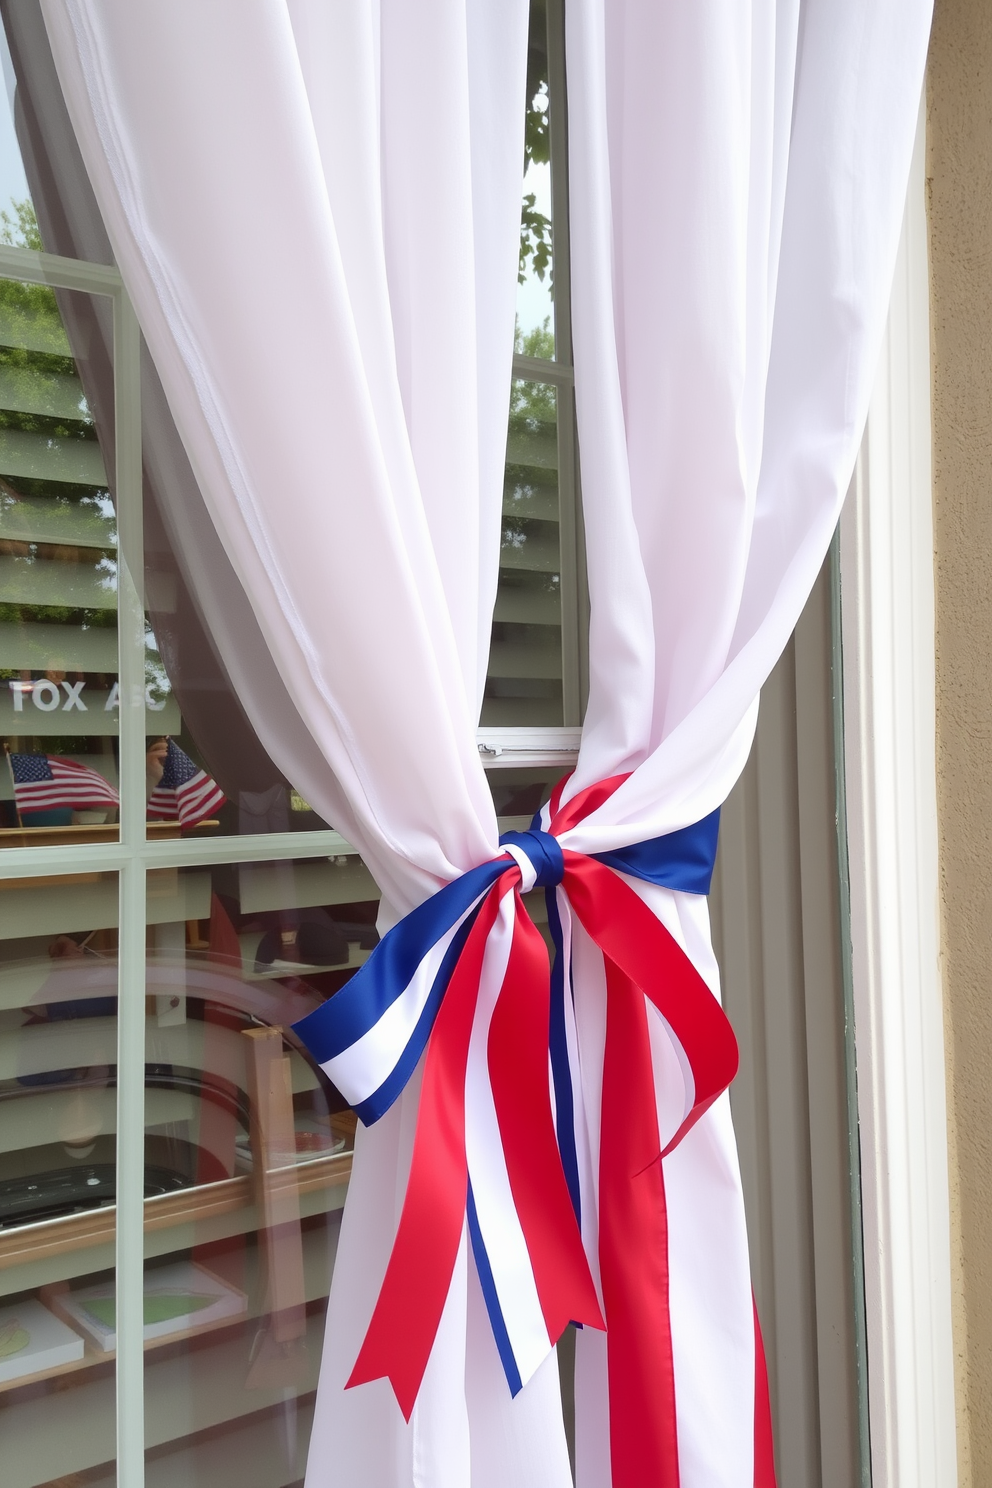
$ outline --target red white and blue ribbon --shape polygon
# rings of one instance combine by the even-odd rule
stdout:
[[[625,779],[621,775],[587,788],[561,807],[562,781],[529,832],[503,834],[501,854],[438,891],[391,930],[352,980],[294,1028],[366,1125],[387,1112],[423,1058],[423,1077],[410,1174],[398,1231],[376,1307],[348,1385],[388,1376],[406,1418],[412,1411],[443,1310],[466,1222],[494,1336],[512,1393],[525,1386],[570,1322],[607,1329],[613,1488],[679,1483],[674,1377],[668,1299],[667,1220],[662,1160],[729,1085],[737,1069],[737,1043],[722,1008],[685,953],[626,879],[637,879],[690,893],[707,894],[715,856],[719,812],[682,831],[592,857],[563,848],[557,839],[599,807]],[[576,1134],[580,1097],[567,926],[575,918],[604,954],[607,1008],[600,1128],[598,1293],[580,1238],[580,1189]],[[685,1091],[682,1121],[662,1151],[648,1022],[650,1003],[660,1015],[680,1061]],[[520,897],[536,885],[546,887],[555,966]]]

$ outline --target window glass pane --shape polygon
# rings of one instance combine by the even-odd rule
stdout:
[[[519,279],[517,301],[518,351],[528,355],[554,357],[555,320],[553,294],[552,189],[550,112],[547,20],[544,0],[531,0],[525,127],[525,148]]]
[[[88,873],[46,879],[0,880],[0,1457],[3,1488],[33,1488],[37,1484],[87,1482],[112,1475],[115,1450],[115,1390],[112,1335],[106,1332],[113,1310],[116,1173],[116,1051],[118,890],[115,875]],[[177,1173],[165,1167],[148,1177],[158,1192],[178,1185]]]
[[[151,872],[148,882],[146,1157],[149,1171],[181,1171],[186,1192],[148,1201],[146,1239],[146,1419],[149,1483],[178,1487],[203,1481],[215,1488],[280,1488],[303,1478],[320,1359],[327,1297],[353,1149],[355,1118],[338,1093],[300,1050],[289,1026],[340,988],[376,944],[377,890],[356,854],[336,858]]]
[[[0,213],[0,239],[6,242],[21,242],[24,246],[38,247],[37,230],[33,223],[27,223],[30,241],[26,242],[22,222],[29,211],[33,214],[33,206],[15,123],[15,102],[16,82],[10,50],[5,32],[0,31],[0,65],[3,71],[3,95],[0,99]]]
[[[551,384],[515,379],[512,390],[504,490],[499,577],[486,690],[481,717],[483,726],[562,725],[562,604],[558,466],[557,391]]]
[[[88,261],[111,265],[114,257],[88,181],[63,98],[38,0],[0,0],[0,62],[3,72],[3,97],[0,101],[0,212],[0,240]]]
[[[0,765],[0,839],[6,843],[112,838],[117,836],[118,731],[117,522],[109,474],[114,468],[112,343],[112,305],[103,298],[0,278],[0,727],[5,755]]]

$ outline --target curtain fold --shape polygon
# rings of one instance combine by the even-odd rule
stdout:
[[[524,0],[368,0],[334,7],[315,0],[42,1],[54,57],[89,176],[214,528],[292,711],[284,724],[245,661],[236,626],[218,617],[215,641],[255,728],[283,772],[361,850],[396,917],[497,850],[496,821],[474,742],[495,592],[520,203],[527,9]],[[619,773],[630,777],[561,843],[583,853],[623,847],[699,821],[724,800],[748,756],[760,689],[795,624],[834,530],[864,424],[898,238],[929,28],[929,0],[705,0],[651,7],[625,0],[567,0],[572,329],[591,611],[589,705],[572,792]],[[553,1358],[511,1403],[464,1245],[414,1416],[405,1427],[385,1381],[344,1391],[386,1266],[410,1164],[417,1082],[359,1142],[334,1279],[308,1479],[311,1488],[545,1488],[570,1482]],[[724,1097],[664,1161],[680,1482],[684,1488],[752,1488],[754,1471],[754,1339],[742,1197],[728,1102]],[[606,999],[602,953],[570,922],[582,1102],[576,1112],[584,1236],[593,1271]],[[601,1336],[585,1329],[577,1339],[577,1474],[580,1488],[610,1488],[605,1346]],[[718,996],[719,981],[703,899],[631,881]],[[662,1141],[682,1120],[683,1074],[663,1021],[648,1008]]]

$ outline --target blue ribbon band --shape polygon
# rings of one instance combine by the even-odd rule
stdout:
[[[670,889],[702,895],[709,894],[718,843],[720,807],[700,821],[680,830],[624,848],[591,856],[617,871]]]

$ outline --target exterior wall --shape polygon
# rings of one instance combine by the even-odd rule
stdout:
[[[955,1347],[960,1483],[982,1485],[992,1482],[992,1112],[992,641],[992,8],[986,0],[937,0],[928,77],[928,178],[933,370],[937,758],[942,936],[948,1088]]]

